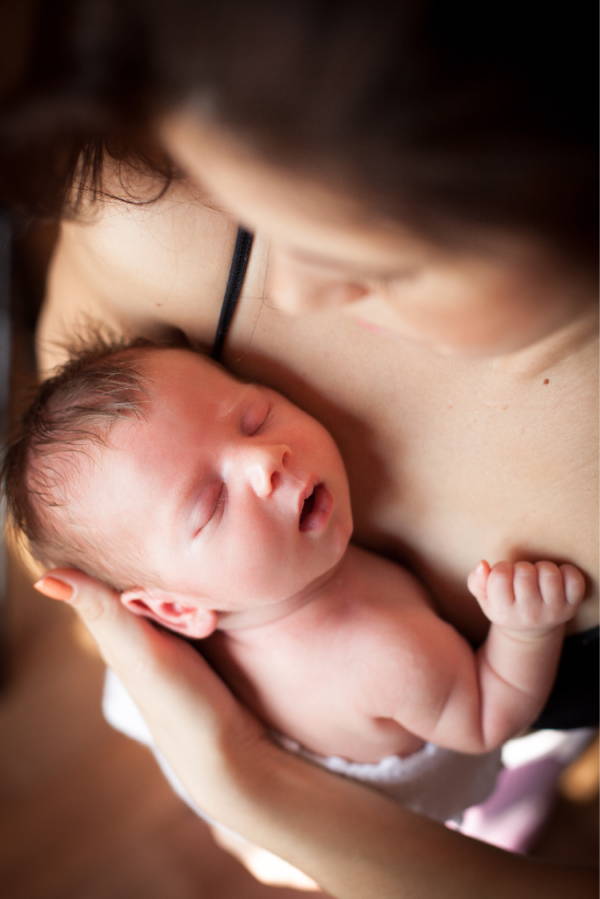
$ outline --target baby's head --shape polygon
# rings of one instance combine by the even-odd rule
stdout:
[[[43,384],[5,461],[3,478],[12,518],[29,540],[34,555],[47,566],[77,567],[119,589],[127,606],[189,636],[204,637],[229,616],[292,598],[333,570],[344,553],[351,531],[350,501],[343,464],[332,438],[320,424],[271,389],[235,380],[220,367],[192,350],[137,340],[129,344],[98,343],[76,355],[57,375]]]

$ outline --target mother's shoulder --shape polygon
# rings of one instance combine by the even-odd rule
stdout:
[[[78,214],[62,222],[60,239],[54,257],[49,285],[49,301],[63,307],[70,292],[77,292],[76,305],[87,305],[122,322],[123,326],[146,330],[159,323],[189,331],[201,339],[214,329],[228,273],[236,231],[236,224],[186,181],[177,178],[167,186],[159,178],[111,165],[104,172],[102,196],[93,201],[84,202]]]

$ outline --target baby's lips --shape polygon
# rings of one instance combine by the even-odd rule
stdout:
[[[334,502],[330,491],[323,482],[316,483],[313,490],[305,502],[300,518],[299,525],[300,530],[304,532],[309,531],[320,532],[327,525],[332,513]]]
[[[314,478],[310,478],[305,484],[299,493],[297,503],[297,513],[299,517],[302,512],[304,504],[306,500],[313,492],[317,482]]]

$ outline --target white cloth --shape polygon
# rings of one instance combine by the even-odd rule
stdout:
[[[402,758],[394,755],[386,757],[375,763],[355,763],[339,757],[323,757],[306,750],[296,742],[285,737],[277,737],[279,743],[289,750],[333,772],[362,782],[379,790],[414,811],[440,821],[460,822],[464,809],[483,802],[492,792],[502,766],[500,749],[484,754],[464,754],[429,743],[417,752]]]
[[[287,737],[276,737],[285,748],[331,771],[360,781],[378,789],[415,811],[441,821],[459,821],[464,810],[485,800],[493,790],[501,765],[501,753],[499,749],[486,754],[470,755],[459,753],[430,744],[408,757],[389,756],[374,764],[354,763],[338,757],[322,757],[308,751]],[[123,686],[112,672],[107,671],[103,699],[103,713],[108,722],[126,735],[147,745],[152,749],[163,772],[176,792],[202,817],[207,818],[200,808],[188,797],[170,768],[153,746],[152,738],[140,713]]]

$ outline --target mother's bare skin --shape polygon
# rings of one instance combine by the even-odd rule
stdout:
[[[597,623],[597,524],[594,498],[596,407],[590,381],[597,350],[594,307],[580,311],[572,323],[524,350],[494,358],[466,358],[442,356],[404,338],[364,328],[352,314],[335,310],[289,318],[270,304],[269,250],[258,238],[255,243],[240,305],[225,350],[225,360],[234,372],[271,384],[320,419],[332,431],[346,461],[351,485],[357,540],[375,550],[406,558],[434,595],[443,614],[469,638],[480,639],[486,627],[483,617],[464,589],[465,578],[477,557],[568,560],[583,570],[588,579],[588,595],[570,629],[583,629]],[[64,223],[50,272],[47,300],[39,334],[42,363],[47,368],[61,357],[53,341],[63,341],[89,317],[130,333],[156,335],[171,327],[180,328],[193,338],[209,344],[213,336],[235,236],[235,225],[217,210],[203,206],[196,190],[178,181],[161,201],[141,207],[112,201],[89,212],[88,221]],[[135,187],[150,196],[155,187],[148,181]]]

